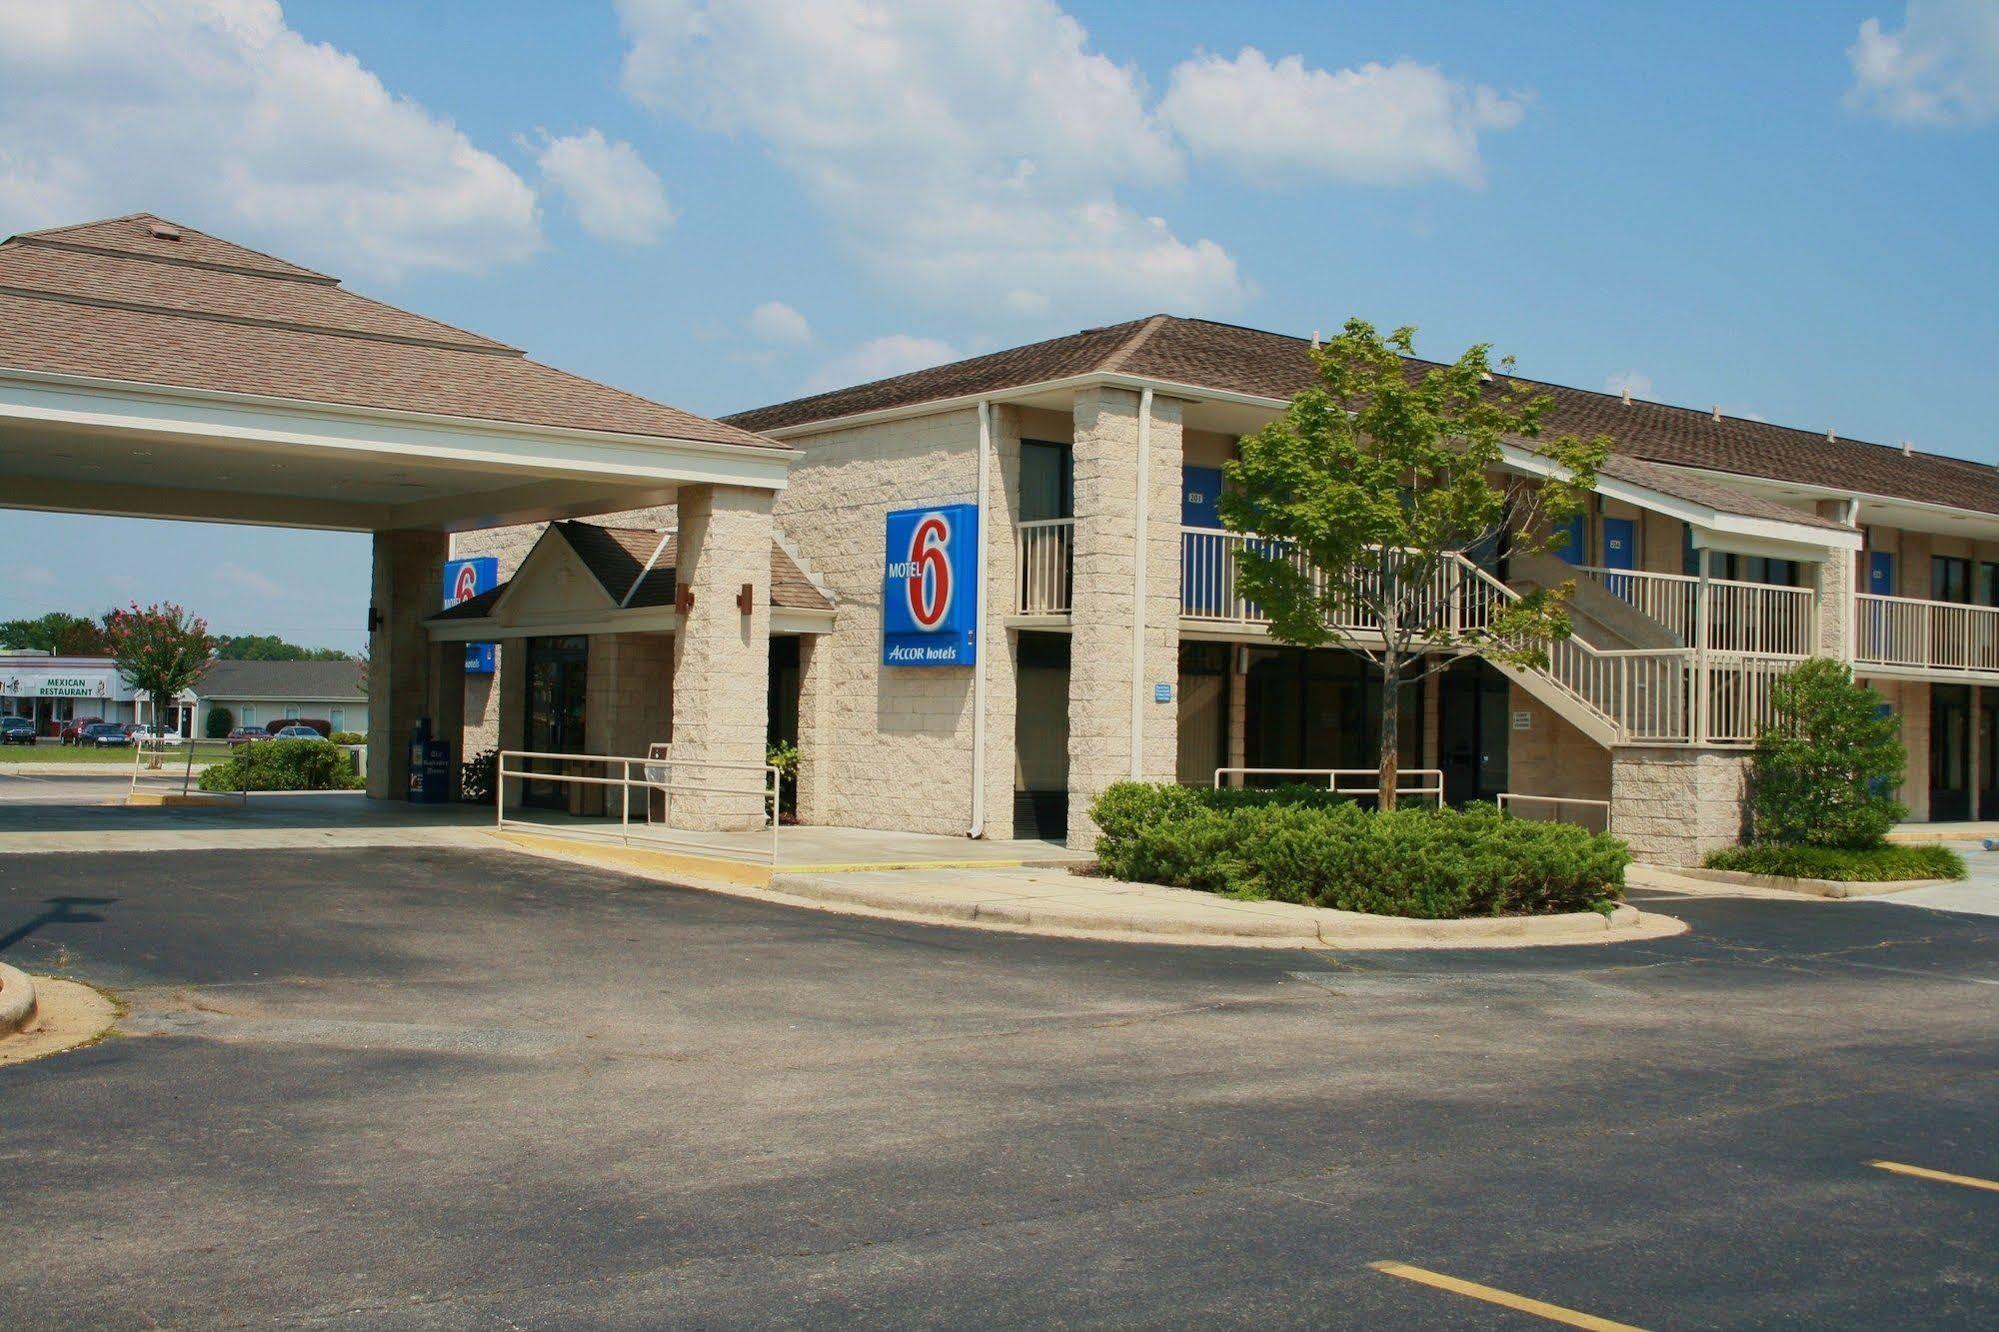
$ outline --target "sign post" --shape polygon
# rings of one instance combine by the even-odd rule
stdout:
[[[967,667],[976,663],[976,629],[979,614],[977,568],[979,507],[973,503],[889,512],[886,517],[886,547],[884,571],[882,664],[893,666],[930,667]]]

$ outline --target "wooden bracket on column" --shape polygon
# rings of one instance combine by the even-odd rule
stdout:
[[[677,588],[676,597],[676,609],[683,616],[690,612],[694,604],[694,593],[690,586],[682,585]]]
[[[752,615],[754,608],[754,584],[746,582],[741,585],[736,602],[742,615]]]

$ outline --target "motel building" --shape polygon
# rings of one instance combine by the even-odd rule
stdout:
[[[491,565],[485,591],[429,618],[434,640],[496,644],[491,673],[467,679],[464,748],[641,755],[688,723],[676,675],[678,618],[767,576],[741,614],[741,640],[760,668],[725,695],[739,733],[797,744],[801,823],[1089,845],[1089,801],[1114,781],[1244,781],[1229,768],[1374,769],[1379,682],[1353,653],[1282,646],[1232,584],[1238,537],[1220,526],[1215,500],[1237,439],[1275,419],[1313,378],[1305,339],[1158,315],[726,417],[726,422],[796,451],[754,572],[685,600],[678,565],[713,518],[669,505],[573,522],[458,532],[452,556]],[[1457,585],[1491,599],[1574,578],[1576,635],[1538,672],[1465,656],[1405,699],[1402,765],[1435,771],[1448,802],[1505,797],[1518,812],[1609,825],[1646,861],[1686,865],[1742,836],[1750,745],[1770,716],[1771,683],[1815,654],[1847,659],[1900,716],[1911,759],[1901,795],[1919,821],[1999,817],[1999,471],[1982,464],[1549,384],[1548,430],[1615,438],[1589,510],[1556,554],[1462,560]],[[524,796],[577,811],[578,797],[553,785]],[[1537,464],[1523,449],[1510,462],[1529,477]]]
[[[494,748],[512,754],[504,807],[589,822],[630,806],[581,778],[618,770],[667,773],[677,798],[641,801],[643,819],[694,832],[755,832],[765,801],[730,784],[761,769],[769,741],[797,744],[799,822],[854,829],[1091,843],[1090,800],[1124,778],[1209,784],[1240,768],[1372,769],[1375,682],[1356,656],[1279,645],[1233,583],[1240,538],[1219,526],[1215,500],[1236,441],[1276,418],[1313,377],[1304,339],[1160,315],[712,420],[545,366],[515,347],[366,298],[328,275],[149,213],[0,240],[0,507],[361,532],[372,539],[367,787],[376,799],[410,793],[412,740],[426,733],[453,758]],[[1999,470],[1964,460],[1550,385],[1549,430],[1614,437],[1590,510],[1557,555],[1461,557],[1447,594],[1487,607],[1532,586],[1576,579],[1575,634],[1534,672],[1464,656],[1406,702],[1403,765],[1434,771],[1447,801],[1505,797],[1524,813],[1607,822],[1644,860],[1685,865],[1742,834],[1747,763],[1776,679],[1815,654],[1848,660],[1900,717],[1911,760],[1900,794],[1918,820],[1999,818]],[[1538,462],[1522,450],[1507,465],[1531,480]]]

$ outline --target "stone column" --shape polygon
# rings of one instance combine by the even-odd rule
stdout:
[[[423,618],[441,608],[445,534],[425,531],[389,531],[373,534],[372,606],[376,621],[370,637],[367,795],[374,799],[403,799],[408,789],[408,746],[416,723],[429,703],[427,680],[430,651]]]
[[[1245,667],[1249,653],[1242,645],[1231,643],[1229,647],[1229,692],[1226,766],[1239,768],[1247,765],[1246,748],[1249,675]],[[1242,776],[1236,775],[1230,784],[1238,787],[1244,784]]]
[[[1109,785],[1132,776],[1134,686],[1141,688],[1138,778],[1150,781],[1172,782],[1177,776],[1177,699],[1180,577],[1181,405],[1174,400],[1153,399],[1147,479],[1146,585],[1142,618],[1135,603],[1138,570],[1139,392],[1105,387],[1079,390],[1074,405],[1075,507],[1076,511],[1070,695],[1069,841],[1072,848],[1092,848],[1098,831],[1088,817],[1089,804]],[[1143,635],[1142,675],[1134,682],[1133,634]],[[1154,685],[1169,685],[1168,702],[1154,702]]]
[[[1634,859],[1647,865],[1698,867],[1709,852],[1739,843],[1744,833],[1749,755],[1710,749],[1623,746],[1611,751],[1611,831],[1630,845]]]
[[[988,840],[1012,838],[1016,760],[1017,668],[1018,636],[1004,625],[1016,606],[1018,555],[1015,527],[1019,497],[1022,433],[1019,408],[997,406],[992,409],[991,449],[985,494],[981,498],[981,517],[987,540],[986,600],[981,608],[978,650],[986,672],[985,711],[985,761],[982,775],[985,836]]]
[[[800,686],[798,710],[799,764],[797,779],[797,818],[804,825],[826,825],[833,822],[833,728],[830,710],[837,683],[834,677],[834,646],[830,635],[805,635],[800,637]]]
[[[684,487],[679,494],[677,576],[679,587],[692,596],[673,645],[673,755],[676,781],[738,789],[758,786],[757,772],[741,768],[711,768],[703,765],[759,765],[766,754],[769,604],[773,492],[717,485]],[[764,814],[762,795],[699,795],[675,793],[670,822],[689,830],[739,830],[762,826]],[[750,591],[747,611],[737,604],[745,585]]]

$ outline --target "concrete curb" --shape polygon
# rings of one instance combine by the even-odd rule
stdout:
[[[916,882],[905,886],[863,882],[845,875],[780,872],[771,878],[771,893],[839,909],[856,906],[904,917],[1020,930],[1153,941],[1251,946],[1320,946],[1349,948],[1478,947],[1615,942],[1627,937],[1659,937],[1685,929],[1682,923],[1620,904],[1607,915],[1595,911],[1547,916],[1434,920],[1381,916],[1271,902],[1234,902],[1195,891],[1136,884],[1151,894],[1182,894],[1201,914],[1184,916],[1149,907],[1147,899],[1128,896],[1131,886],[1108,881],[1102,902],[1088,905],[1012,897],[998,890],[981,899],[940,898],[924,893]]]
[[[1709,882],[1756,887],[1830,899],[1843,899],[1878,896],[1959,882],[1948,879],[1925,879],[1878,881],[1846,881],[1811,878],[1799,878],[1704,868],[1685,868],[1671,871],[1681,877]]]
[[[35,1017],[38,1005],[34,983],[28,975],[11,966],[0,964],[0,1036],[11,1034],[26,1026]]]

